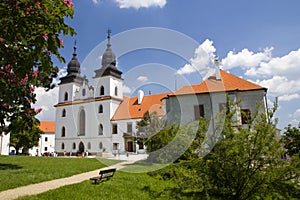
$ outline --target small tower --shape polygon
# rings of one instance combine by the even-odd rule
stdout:
[[[110,35],[111,31],[109,30],[108,29],[107,43],[107,47],[102,57],[101,68],[96,70],[95,71],[94,84],[95,82],[95,97],[97,97],[110,96],[115,98],[122,99],[123,97],[123,80],[121,76],[122,72],[117,69],[116,64],[116,57],[112,50],[110,40],[111,39]]]
[[[75,92],[82,84],[84,80],[84,77],[80,76],[80,64],[77,58],[76,48],[76,44],[75,42],[73,56],[71,60],[68,64],[67,71],[67,75],[64,77],[60,78],[61,81],[59,85],[59,98],[58,103],[60,103],[68,101],[73,101],[74,94]]]

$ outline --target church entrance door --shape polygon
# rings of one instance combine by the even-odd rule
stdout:
[[[81,141],[79,144],[79,152],[82,153],[86,150],[84,150],[84,145]]]

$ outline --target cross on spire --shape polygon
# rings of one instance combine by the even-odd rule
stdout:
[[[74,59],[77,55],[76,51],[77,47],[76,44],[77,46],[77,40],[75,40],[74,42],[74,46],[73,49],[74,47],[73,57]]]
[[[108,27],[107,34],[108,34],[107,38],[110,38],[111,31]]]

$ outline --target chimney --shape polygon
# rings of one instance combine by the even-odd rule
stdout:
[[[144,96],[144,92],[142,90],[138,90],[138,104],[140,105],[142,102]]]
[[[215,55],[214,60],[216,71],[216,80],[221,80],[221,78],[219,66],[219,59],[217,55],[216,57]]]

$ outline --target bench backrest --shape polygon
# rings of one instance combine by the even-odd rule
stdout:
[[[113,169],[100,170],[99,174],[102,175],[103,174],[110,173],[114,173],[116,170],[116,168],[111,168]]]

